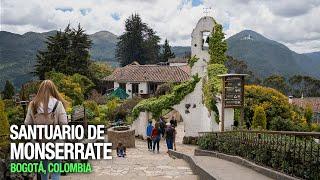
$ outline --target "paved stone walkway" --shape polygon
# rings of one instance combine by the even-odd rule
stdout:
[[[61,178],[63,180],[74,180],[72,179],[81,180],[85,179],[88,180],[102,180],[106,179],[111,180],[161,180],[166,179],[189,180],[195,180],[200,178],[193,173],[188,164],[183,159],[175,159],[168,156],[164,139],[160,140],[160,153],[154,153],[147,150],[147,142],[137,139],[136,140],[136,148],[131,148],[127,149],[127,158],[122,158],[116,157],[114,150],[113,153],[113,160],[101,160],[91,161],[93,168],[93,172],[89,174],[70,174]],[[260,174],[253,170],[228,161],[217,158],[205,156],[194,156],[194,149],[198,146],[186,145],[182,144],[182,140],[184,135],[184,130],[183,123],[179,123],[177,130],[176,145],[177,143],[177,151],[187,154],[195,159],[201,167],[218,179],[225,180],[243,179],[250,180],[269,180],[270,178]]]
[[[222,180],[230,180],[241,179],[250,180],[270,180],[271,178],[265,176],[253,170],[237,164],[221,159],[213,157],[205,156],[194,156],[194,151],[197,146],[188,145],[182,144],[182,140],[184,135],[184,132],[183,123],[182,123],[178,125],[177,130],[177,151],[188,155],[193,157],[196,162],[200,167],[204,169],[212,175],[217,179]]]
[[[175,159],[168,156],[166,147],[165,142],[163,139],[160,142],[160,153],[155,153],[148,151],[146,141],[136,139],[136,148],[127,148],[127,158],[118,158],[113,150],[113,160],[101,160],[91,161],[93,168],[93,172],[89,174],[70,174],[61,178],[62,180],[81,179],[91,179],[98,180],[102,179],[115,180],[159,180],[166,179],[189,180],[194,180],[198,179],[198,175],[194,175],[188,164],[184,160],[180,159]],[[180,134],[177,138],[178,143],[177,144],[177,149],[184,150],[191,153],[194,149],[192,146],[187,148],[181,148],[183,134],[182,136],[180,133],[184,132],[183,131],[183,125],[181,124],[178,131]]]

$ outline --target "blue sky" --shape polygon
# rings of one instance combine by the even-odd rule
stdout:
[[[64,29],[68,23],[75,27],[79,22],[90,35],[98,31],[107,30],[119,36],[124,30],[124,21],[133,13],[139,13],[144,22],[154,29],[163,41],[167,38],[172,45],[190,45],[191,36],[190,35],[195,25],[200,18],[205,15],[204,8],[211,8],[207,14],[215,18],[217,22],[223,25],[224,31],[227,38],[245,29],[251,29],[269,38],[283,43],[293,50],[299,52],[303,52],[320,51],[320,21],[318,20],[320,16],[320,0],[279,0],[275,1],[267,0],[159,0],[54,0],[1,0],[1,30],[22,34],[29,31],[42,32],[59,29]]]

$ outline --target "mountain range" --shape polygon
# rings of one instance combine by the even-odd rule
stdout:
[[[237,59],[244,60],[257,77],[264,78],[272,74],[279,74],[287,77],[297,74],[309,75],[320,78],[320,52],[316,52],[303,54],[299,54],[291,50],[284,45],[275,41],[269,39],[256,32],[249,30],[244,30],[234,35],[227,39],[228,47],[227,54],[232,56]],[[54,35],[57,31],[51,31],[42,33],[28,32],[22,35],[4,31],[0,31],[0,89],[4,86],[5,80],[11,80],[17,88],[25,82],[34,78],[32,73],[36,58],[37,50],[45,50],[45,45],[46,37],[50,35]],[[90,50],[92,60],[107,62],[113,66],[119,65],[115,58],[115,52],[116,44],[118,40],[116,35],[107,31],[100,31],[89,35],[93,44]],[[184,56],[190,52],[190,46],[173,46],[172,49],[177,57]]]

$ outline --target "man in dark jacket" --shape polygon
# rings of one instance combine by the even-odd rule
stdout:
[[[173,150],[173,143],[175,136],[175,131],[173,127],[172,127],[170,123],[167,123],[166,126],[165,133],[165,137],[168,151],[169,151],[169,149]]]

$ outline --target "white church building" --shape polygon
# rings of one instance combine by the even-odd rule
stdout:
[[[184,122],[185,137],[199,137],[199,132],[218,131],[222,129],[221,122],[218,124],[215,120],[215,116],[214,112],[207,109],[203,103],[202,80],[200,80],[197,84],[193,92],[189,94],[178,104],[173,106],[172,108],[180,113]],[[192,38],[191,43],[191,56],[195,56],[200,59],[195,63],[191,69],[191,75],[196,75],[197,73],[200,78],[207,78],[207,64],[210,58],[208,51],[205,44],[206,41],[204,37],[205,37],[213,31],[215,26],[214,18],[207,16],[201,18],[198,22],[191,35]],[[135,130],[136,135],[145,137],[145,129],[147,125],[148,120],[151,116],[151,113],[147,112],[141,112],[139,117],[133,122],[133,127]],[[224,113],[224,129],[227,130],[231,129],[234,121],[234,108],[225,108]],[[221,101],[218,100],[217,104],[216,104],[219,110],[219,115],[221,120],[222,108]],[[217,98],[221,99],[218,94]],[[187,109],[185,108],[190,107]]]

